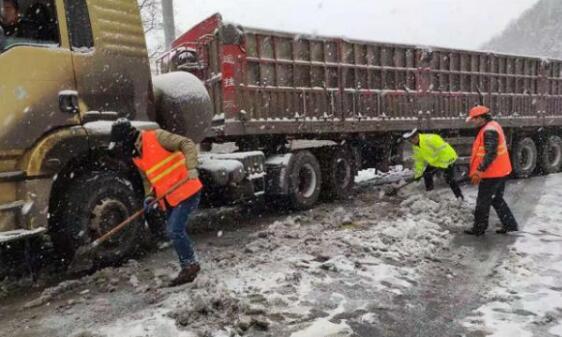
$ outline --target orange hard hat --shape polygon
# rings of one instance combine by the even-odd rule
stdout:
[[[490,111],[491,110],[487,107],[482,105],[480,105],[473,107],[469,112],[469,116],[466,121],[468,121],[467,122],[476,117],[478,117],[489,113]]]

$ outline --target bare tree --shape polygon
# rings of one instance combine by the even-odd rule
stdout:
[[[161,28],[162,15],[161,17],[161,0],[138,0],[139,6],[141,12],[141,16],[143,23],[145,33],[149,33]]]
[[[173,0],[137,0],[141,14],[142,21],[147,39],[149,57],[153,70],[158,59],[170,47],[171,43],[175,38],[175,27],[173,5]]]

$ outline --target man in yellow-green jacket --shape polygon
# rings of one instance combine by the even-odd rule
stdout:
[[[433,175],[440,170],[444,172],[446,181],[451,188],[456,198],[464,200],[464,196],[454,178],[454,172],[455,162],[458,156],[452,146],[445,142],[442,137],[436,134],[424,134],[415,129],[403,135],[403,138],[409,141],[413,147],[413,158],[415,162],[414,171],[414,178],[417,180],[424,178],[426,190],[429,191],[433,189]]]

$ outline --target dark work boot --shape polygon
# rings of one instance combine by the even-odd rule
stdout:
[[[509,232],[513,232],[518,231],[518,228],[512,228],[502,227],[501,229],[497,229],[496,232],[498,234],[507,234]]]
[[[477,230],[473,228],[469,229],[464,231],[465,234],[477,236],[481,236],[485,234],[485,231],[481,230]]]
[[[178,286],[186,283],[190,283],[194,281],[197,275],[200,270],[200,265],[197,263],[193,263],[184,268],[179,272],[178,276],[169,283],[169,286],[172,287]]]

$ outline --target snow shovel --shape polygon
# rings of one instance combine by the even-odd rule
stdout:
[[[411,179],[413,180],[408,181],[404,184],[398,187],[396,187],[389,185],[385,186],[385,187],[384,191],[386,196],[394,196],[403,188],[411,184],[417,180]]]
[[[75,254],[73,259],[68,268],[69,273],[75,274],[87,271],[93,268],[94,262],[94,254],[99,246],[103,243],[117,234],[132,222],[136,220],[145,213],[145,207],[133,214],[122,222],[100,237],[95,240],[91,244],[79,247]],[[146,208],[150,209],[156,205],[160,201],[167,196],[175,191],[189,180],[189,175],[188,177],[175,184],[168,192],[149,203]]]

